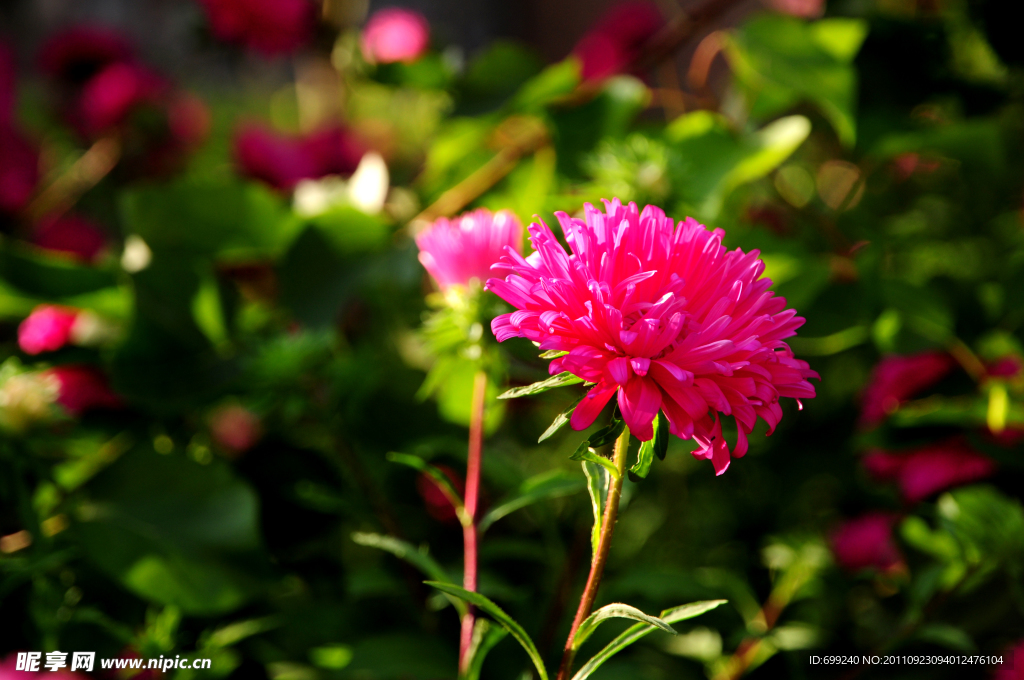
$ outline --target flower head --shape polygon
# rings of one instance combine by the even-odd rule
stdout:
[[[99,408],[116,408],[122,405],[120,397],[111,390],[105,376],[95,368],[83,365],[62,365],[43,371],[44,376],[55,378],[59,387],[56,401],[69,413],[76,416],[88,410]]]
[[[952,357],[943,352],[927,351],[912,355],[894,355],[883,358],[874,368],[862,396],[861,425],[871,427],[880,423],[904,401],[934,384],[948,373],[955,365]]]
[[[412,62],[419,58],[429,45],[429,25],[425,17],[420,13],[407,9],[394,7],[378,10],[369,20],[363,30],[360,38],[362,51],[367,60],[376,63]]]
[[[37,148],[12,127],[0,125],[0,214],[17,212],[26,206],[34,193],[39,179]]]
[[[95,261],[106,247],[107,239],[102,229],[89,220],[74,214],[67,214],[59,217],[46,219],[38,226],[32,237],[32,242],[37,246],[46,250],[63,253],[88,261]]]
[[[610,9],[576,45],[572,52],[582,63],[581,77],[585,80],[602,79],[625,71],[639,54],[641,49],[665,24],[665,20],[655,3],[644,0],[633,0],[616,5]]]
[[[106,67],[84,85],[79,98],[77,117],[83,132],[87,135],[94,136],[124,123],[132,112],[141,106],[158,106],[166,87],[165,80],[145,67],[123,62]]]
[[[782,416],[779,397],[812,398],[816,392],[806,379],[818,375],[795,357],[783,339],[793,336],[804,320],[785,308],[785,300],[773,295],[758,252],[728,251],[721,243],[724,231],[710,231],[690,217],[677,224],[660,209],[649,205],[641,213],[633,202],[624,207],[617,199],[605,203],[606,213],[587,204],[583,220],[556,213],[572,253],[567,255],[545,223],[530,225],[534,253],[525,258],[509,249],[494,270],[506,277],[489,279],[486,287],[518,309],[495,318],[491,326],[499,342],[516,336],[529,338],[543,349],[568,352],[550,363],[551,374],[566,371],[594,385],[574,411],[570,423],[577,430],[588,428],[614,395],[627,426],[642,442],[653,438],[653,420],[660,409],[668,420],[670,433],[699,443],[694,456],[711,460],[718,475],[724,472],[732,459],[722,431],[720,414],[735,416],[739,438],[731,454],[738,458],[747,452],[747,438],[759,416],[773,432]]]
[[[68,343],[71,338],[73,329],[78,316],[78,310],[54,305],[39,305],[18,327],[18,340],[20,348],[27,354],[34,355],[49,351],[56,351]]]
[[[824,0],[771,0],[770,6],[778,12],[801,18],[819,18],[823,13],[825,8],[825,4]]]
[[[467,285],[472,280],[486,281],[491,272],[491,267],[502,258],[507,248],[516,253],[521,253],[522,227],[517,217],[509,211],[499,211],[493,214],[487,209],[479,209],[452,219],[440,218],[416,237],[420,261],[442,289],[455,285]]]
[[[348,128],[332,127],[316,131],[304,137],[289,136],[261,126],[249,124],[239,129],[234,142],[234,155],[240,174],[262,181],[277,189],[290,190],[300,181],[306,179],[316,179],[330,175],[350,175],[357,167],[366,147]]]
[[[995,473],[995,465],[992,460],[971,448],[963,439],[955,438],[936,444],[932,444],[903,453],[892,453],[880,450],[875,450],[867,454],[863,461],[864,467],[873,478],[880,481],[895,480],[898,484],[905,501],[915,503],[943,490],[980,480]]]
[[[240,43],[251,49],[270,55],[293,52],[311,37],[315,21],[315,5],[308,0],[200,0],[205,8],[213,34],[219,39],[227,42]]]
[[[902,558],[892,536],[892,528],[897,518],[889,513],[873,512],[845,522],[833,531],[830,536],[830,543],[838,564],[849,572],[857,572],[866,568],[873,568],[883,571],[890,571],[902,563]]]
[[[65,85],[76,86],[82,85],[104,68],[114,63],[131,61],[133,57],[133,49],[128,40],[116,32],[104,27],[96,26],[77,26],[52,35],[42,47],[39,56],[40,69],[51,78]]]

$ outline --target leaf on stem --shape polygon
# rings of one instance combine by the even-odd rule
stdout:
[[[582,461],[582,467],[587,480],[588,490],[591,500],[594,522],[592,532],[592,551],[596,554],[603,521],[603,511],[608,489],[608,476],[600,465],[587,461]]]
[[[638,623],[628,629],[616,638],[593,657],[573,676],[572,680],[583,680],[592,674],[609,659],[616,654],[653,631],[658,627],[647,623]],[[695,617],[713,609],[726,602],[726,600],[711,600],[691,603],[663,611],[659,618],[667,624],[675,623]]]
[[[540,501],[572,494],[581,490],[585,486],[579,478],[564,471],[557,470],[550,472],[542,473],[524,481],[517,492],[492,509],[479,521],[478,530],[480,534],[484,533],[494,522],[517,510]]]
[[[431,478],[455,509],[460,520],[464,525],[468,519],[465,512],[463,500],[449,478],[442,470],[428,463],[418,456],[390,451],[386,456],[388,461],[408,466],[426,474]]]
[[[655,454],[659,459],[664,460],[668,444],[668,434],[667,419],[658,414],[654,420],[654,437],[650,440],[641,444],[635,464],[628,469],[631,481],[638,482],[646,478],[649,473]]]
[[[373,533],[355,532],[350,537],[356,544],[385,551],[405,561],[430,578],[440,582],[451,582],[449,575],[428,553],[425,548],[417,548],[405,541],[391,536]],[[466,613],[467,607],[462,601],[456,598],[449,598],[461,617]]]
[[[552,423],[538,439],[538,444],[549,438],[568,423],[575,409],[582,399],[582,396],[577,399],[565,410],[558,415]]]
[[[494,625],[488,619],[476,619],[472,641],[468,654],[470,659],[468,668],[464,676],[459,680],[480,680],[483,663],[488,653],[494,646],[508,635],[508,631],[504,627]]]
[[[581,443],[570,459],[578,461],[586,461],[598,464],[605,468],[614,479],[619,479],[619,473],[612,461],[599,455],[591,448],[589,440]]]
[[[517,640],[527,653],[535,665],[541,680],[548,680],[548,676],[541,656],[533,642],[522,627],[499,607],[489,599],[478,593],[469,591],[449,583],[432,581],[425,581],[426,584],[454,597],[459,598],[475,606],[492,617]]]
[[[595,611],[581,623],[572,642],[573,649],[579,649],[582,645],[596,630],[603,621],[612,618],[626,618],[655,626],[669,633],[676,634],[675,630],[666,622],[660,618],[648,615],[636,608],[622,603],[615,603],[604,606]]]
[[[511,389],[501,394],[497,398],[502,400],[522,397],[541,393],[553,389],[564,386],[582,383],[583,379],[577,377],[568,372],[563,372],[545,380],[526,386]]]

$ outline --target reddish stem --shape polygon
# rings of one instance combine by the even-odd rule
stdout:
[[[617,516],[623,481],[625,474],[625,465],[629,444],[630,432],[628,426],[618,438],[614,446],[613,462],[618,472],[618,477],[611,477],[603,515],[602,526],[587,582],[575,617],[569,633],[558,675],[558,680],[569,680],[576,649],[572,646],[579,626],[590,614],[596,597],[611,543]]]
[[[464,547],[464,577],[463,588],[474,593],[477,588],[477,550],[478,540],[477,521],[483,441],[483,432],[487,379],[486,372],[480,371],[475,374],[472,397],[464,506],[465,514],[463,521]],[[462,620],[460,643],[460,669],[463,673],[468,669],[470,648],[472,643],[475,620],[475,611],[471,604]]]

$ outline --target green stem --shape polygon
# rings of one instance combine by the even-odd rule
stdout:
[[[557,680],[569,680],[575,653],[573,642],[579,626],[590,614],[595,601],[610,547],[617,517],[623,481],[625,476],[626,461],[630,438],[630,429],[626,426],[614,445],[613,462],[618,472],[618,477],[609,475],[609,486],[598,543],[594,554],[588,579],[566,643]]]

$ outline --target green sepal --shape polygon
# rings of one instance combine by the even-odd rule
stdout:
[[[510,399],[537,394],[560,387],[576,384],[583,383],[583,379],[577,377],[568,372],[563,372],[545,380],[526,386],[513,388],[496,397],[501,400]]]
[[[573,412],[583,397],[577,399],[565,410],[558,415],[551,424],[538,439],[538,444],[549,438],[568,423],[569,423]]]
[[[579,446],[569,459],[579,461],[586,461],[598,464],[605,468],[611,476],[617,480],[620,476],[618,471],[612,461],[599,455],[591,448],[589,440],[584,440]]]

